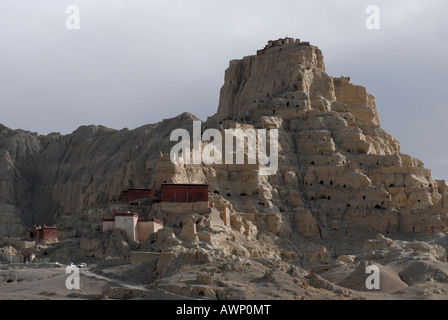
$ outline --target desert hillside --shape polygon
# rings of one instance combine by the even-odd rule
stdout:
[[[350,76],[334,77],[326,73],[323,54],[317,47],[297,39],[287,38],[269,42],[265,47],[242,59],[230,61],[221,90],[218,111],[204,122],[189,113],[131,130],[115,130],[100,126],[83,126],[67,136],[56,133],[45,135],[0,126],[0,257],[2,264],[0,293],[5,296],[12,287],[29,298],[115,298],[172,299],[177,298],[240,299],[446,299],[447,293],[448,266],[446,259],[448,210],[445,205],[448,193],[445,181],[432,179],[430,170],[419,160],[401,152],[399,141],[382,129],[374,97],[362,86],[351,83]],[[226,130],[267,132],[269,143],[278,132],[278,167],[270,174],[263,174],[269,165],[261,162],[240,164],[218,163],[174,164],[169,155],[176,142],[169,139],[175,129],[186,129],[192,138],[199,120],[201,133],[214,129],[225,137]],[[46,278],[34,279],[21,266],[23,251],[30,251],[47,271],[48,277],[58,277],[59,268],[50,263],[87,262],[89,267],[84,273],[93,286],[74,295],[62,283],[43,292],[25,287]],[[146,222],[161,222],[164,226],[140,239],[117,227],[117,212],[136,214]],[[162,185],[206,186],[206,194],[199,200],[164,200]],[[35,243],[27,229],[39,226],[56,226],[57,240],[46,243]],[[156,192],[144,201],[124,201],[119,196],[122,191],[147,188]],[[366,289],[366,267],[376,265],[381,275],[381,287],[377,290]],[[203,139],[199,143],[201,150],[214,144]],[[115,221],[115,227],[105,231],[106,221]],[[249,147],[243,149],[249,159]]]

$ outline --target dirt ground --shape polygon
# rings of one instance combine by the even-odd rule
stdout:
[[[23,265],[21,266],[13,266],[7,267],[3,266],[0,270],[0,293],[0,299],[5,300],[40,300],[91,299],[99,299],[102,293],[102,288],[107,282],[107,281],[86,275],[87,270],[80,269],[80,289],[69,290],[66,286],[66,280],[70,275],[63,266],[39,265]]]
[[[294,270],[271,269],[260,261],[251,261],[250,263],[234,265],[226,264],[211,264],[204,266],[198,265],[183,269],[171,276],[151,284],[145,284],[145,268],[150,266],[144,263],[104,267],[99,268],[94,266],[80,269],[80,289],[68,290],[65,283],[69,276],[64,265],[46,264],[30,264],[0,265],[0,300],[92,300],[115,299],[172,300],[208,299],[233,300],[445,300],[448,295],[448,286],[444,283],[432,281],[419,282],[414,285],[400,287],[399,278],[395,279],[393,276],[385,277],[385,289],[381,292],[358,290],[356,286],[363,281],[364,275],[360,274],[358,284],[356,270],[349,271],[336,268],[311,277]]]

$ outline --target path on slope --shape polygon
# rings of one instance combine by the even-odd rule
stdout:
[[[176,294],[172,293],[160,288],[149,288],[144,285],[132,284],[115,278],[111,278],[103,275],[98,274],[88,270],[83,270],[81,274],[89,277],[93,277],[99,280],[103,280],[109,283],[114,283],[120,286],[130,289],[135,290],[139,290],[143,292],[147,292],[153,296],[159,296],[162,294],[166,296],[170,299],[177,300],[177,299],[184,300],[196,300],[196,299],[189,297]]]

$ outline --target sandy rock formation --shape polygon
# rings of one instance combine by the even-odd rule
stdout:
[[[191,132],[193,121],[198,119],[186,113],[153,125],[148,125],[132,130],[114,130],[99,126],[84,126],[65,136],[55,133],[45,136],[20,130],[11,130],[2,126],[0,137],[0,172],[3,176],[0,188],[0,197],[5,205],[3,217],[16,227],[0,230],[5,235],[24,232],[24,225],[55,223],[65,213],[78,213],[95,206],[107,203],[122,190],[131,187],[159,186],[161,182],[186,183],[209,183],[211,192],[221,195],[222,201],[229,201],[236,212],[287,215],[294,212],[293,221],[279,217],[286,233],[290,229],[307,236],[313,236],[320,232],[325,237],[331,237],[354,227],[371,227],[382,233],[425,231],[433,215],[438,214],[442,223],[448,222],[448,216],[445,206],[447,191],[445,182],[432,179],[430,172],[419,160],[400,153],[400,143],[381,128],[374,98],[364,87],[352,84],[349,77],[333,78],[326,73],[322,53],[317,47],[296,40],[286,45],[268,48],[262,55],[247,56],[240,60],[232,60],[226,72],[217,113],[202,124],[203,128],[279,129],[279,167],[276,175],[259,176],[260,165],[174,165],[169,159],[169,152],[174,143],[169,140],[170,133],[176,128],[184,128]],[[274,216],[265,215],[269,221]],[[275,232],[271,221],[268,225]]]
[[[232,279],[217,278],[218,270],[226,275],[231,271],[252,270],[253,290],[276,283],[297,291],[303,299],[308,285],[347,299],[361,289],[366,263],[377,263],[386,279],[385,293],[397,293],[424,280],[415,276],[416,270],[428,270],[428,277],[439,282],[445,281],[446,239],[442,237],[434,242],[397,240],[399,235],[439,237],[448,222],[447,196],[448,190],[444,180],[434,180],[422,161],[401,153],[399,142],[381,128],[374,97],[363,87],[352,83],[349,77],[332,77],[326,73],[322,52],[317,47],[296,40],[288,44],[266,48],[262,54],[232,60],[225,74],[217,113],[201,123],[201,132],[214,128],[224,134],[225,129],[265,129],[271,138],[273,130],[278,130],[278,169],[273,175],[261,175],[264,164],[172,164],[169,154],[175,143],[170,140],[171,131],[182,128],[191,133],[196,117],[187,113],[133,130],[115,130],[99,126],[83,126],[68,135],[52,134],[44,136],[0,126],[0,236],[20,237],[31,224],[57,223],[62,243],[45,249],[55,257],[67,259],[73,256],[101,259],[128,256],[134,250],[146,250],[158,253],[145,272],[148,282],[156,281],[157,287],[175,294],[227,298],[247,297],[247,293],[228,284],[242,279],[236,276]],[[163,219],[165,228],[152,235],[144,244],[135,243],[118,231],[101,234],[102,216],[114,212],[110,200],[126,188],[158,186],[164,183],[207,183],[209,187],[209,205],[204,208],[194,204],[158,203],[148,208],[134,208],[145,215]],[[175,283],[190,268],[200,264],[210,266],[209,273],[188,274],[195,286],[183,286]],[[122,295],[107,288],[107,295]],[[259,276],[254,265],[266,274]],[[209,146],[209,142],[202,142],[201,147]],[[304,274],[294,270],[300,266]]]

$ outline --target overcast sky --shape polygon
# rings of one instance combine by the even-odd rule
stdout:
[[[310,42],[322,49],[328,73],[332,76],[350,76],[353,83],[365,86],[375,97],[382,127],[401,141],[402,151],[422,160],[437,179],[448,179],[448,151],[446,139],[448,124],[448,39],[448,0],[416,0],[370,1],[356,0],[320,1],[278,0],[274,1],[194,0],[167,1],[162,0],[1,0],[0,5],[0,123],[14,129],[23,129],[45,134],[52,132],[70,133],[81,125],[96,124],[118,129],[127,128],[132,129],[189,111],[204,120],[216,112],[225,70],[230,60],[253,54],[269,40],[287,36]],[[365,25],[367,6],[374,4],[380,9],[380,30],[368,30]],[[68,30],[65,23],[69,15],[65,11],[70,4],[80,8],[80,30]]]

